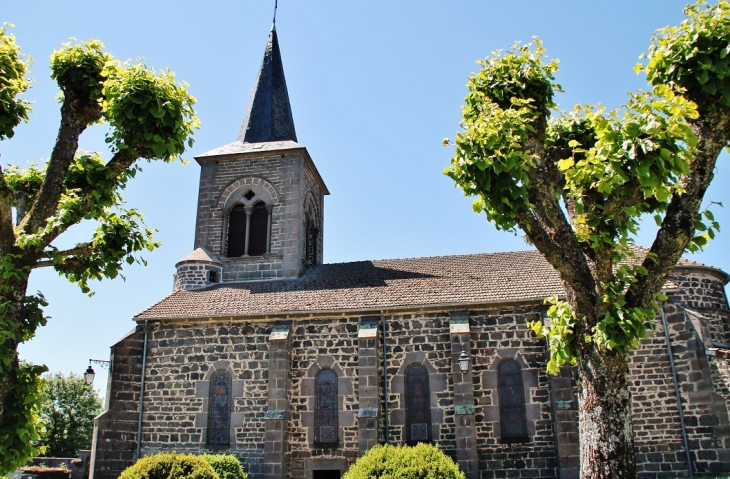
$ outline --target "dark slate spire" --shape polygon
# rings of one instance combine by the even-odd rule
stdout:
[[[247,143],[254,143],[290,140],[296,142],[296,135],[276,31],[274,24],[271,31],[255,85],[250,98],[248,106],[238,138],[238,140]]]

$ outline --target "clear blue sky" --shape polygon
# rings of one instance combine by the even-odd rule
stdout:
[[[326,198],[324,256],[326,262],[503,251],[528,248],[521,238],[498,231],[471,211],[471,203],[442,173],[454,151],[441,145],[443,137],[455,137],[467,78],[477,67],[474,61],[536,35],[543,39],[549,55],[562,60],[558,80],[566,91],[557,100],[566,109],[577,103],[601,103],[611,108],[620,107],[627,91],[645,87],[645,81],[631,70],[656,28],[680,22],[683,0],[656,0],[599,2],[526,0],[519,2],[474,1],[281,1],[276,22],[299,142],[307,147],[332,194]],[[170,67],[198,99],[196,108],[203,124],[188,158],[235,140],[271,26],[273,0],[197,2],[187,1],[29,1],[3,3],[1,20],[13,23],[18,44],[36,61],[31,75],[37,80],[27,97],[35,102],[31,123],[19,127],[13,140],[0,142],[1,164],[22,164],[48,157],[56,134],[59,116],[55,84],[49,79],[48,56],[70,37],[99,39],[119,59],[144,57],[155,68]],[[34,271],[30,289],[43,291],[49,301],[49,325],[39,330],[37,337],[20,349],[24,359],[48,365],[51,371],[83,373],[89,358],[108,359],[110,346],[135,326],[131,317],[171,292],[174,264],[192,250],[199,169],[194,161],[185,166],[148,164],[125,192],[130,205],[145,211],[149,225],[158,228],[163,248],[145,256],[150,266],[126,268],[125,278],[94,284],[96,295],[91,299],[50,271]],[[727,158],[723,157],[714,183],[705,198],[727,204],[717,215],[730,232]],[[726,231],[703,254],[692,257],[730,270]],[[103,125],[85,133],[80,144],[88,150],[105,150]],[[81,226],[59,246],[83,239],[90,228]],[[648,245],[650,233],[640,237],[640,243]],[[104,388],[104,376],[95,385]]]

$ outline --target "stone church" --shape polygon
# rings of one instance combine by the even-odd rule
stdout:
[[[96,419],[91,464],[94,479],[114,479],[138,457],[163,451],[229,453],[239,457],[251,479],[335,479],[374,444],[433,442],[456,461],[469,479],[506,477],[577,478],[579,457],[575,369],[564,367],[558,377],[546,374],[547,346],[526,325],[544,315],[543,298],[564,294],[557,272],[535,251],[323,264],[324,197],[330,193],[306,148],[297,142],[276,32],[272,30],[237,141],[195,157],[201,168],[194,251],[177,263],[173,293],[133,318],[138,326],[113,346],[105,412]],[[659,478],[730,470],[730,374],[726,361],[730,340],[730,312],[724,288],[729,274],[710,266],[682,259],[664,290],[669,299],[655,320],[654,332],[631,357],[633,420],[640,477]],[[466,373],[458,365],[465,357],[470,361]]]

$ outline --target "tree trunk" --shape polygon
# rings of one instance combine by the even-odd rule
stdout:
[[[592,345],[587,345],[585,349],[579,353],[578,365],[580,373],[579,402],[580,474],[581,479],[636,478],[636,462],[633,439],[631,401],[629,386],[628,358],[611,351],[600,351]]]
[[[0,365],[0,436],[10,433],[13,437],[17,431],[17,424],[9,416],[11,411],[16,412],[22,407],[24,397],[18,395],[14,388],[18,383],[18,373],[20,366],[18,351],[19,339],[26,334],[26,329],[24,300],[27,287],[27,279],[18,281],[13,284],[0,284],[0,290],[4,290],[4,294],[0,295],[0,301],[6,305],[2,320],[4,324],[3,329],[8,333],[0,342],[0,356],[11,358],[11,363],[7,365]],[[0,474],[8,471],[0,471]]]

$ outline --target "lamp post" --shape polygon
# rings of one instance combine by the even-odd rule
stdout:
[[[84,374],[84,379],[87,385],[91,385],[93,382],[95,376],[95,372],[92,366],[92,363],[100,365],[103,368],[108,370],[110,367],[111,361],[89,359],[89,365],[86,370]]]
[[[465,352],[462,347],[462,350],[459,356],[458,361],[459,367],[462,373],[462,374],[466,374],[469,370],[470,358]]]

